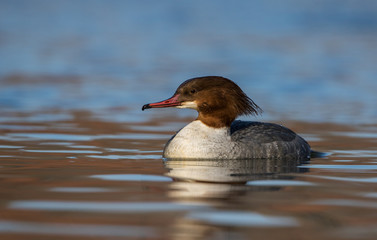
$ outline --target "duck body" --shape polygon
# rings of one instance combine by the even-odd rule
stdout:
[[[163,157],[168,158],[176,158],[187,159],[192,158],[201,159],[242,159],[265,158],[273,158],[306,159],[310,157],[311,150],[309,144],[302,138],[291,130],[280,125],[271,123],[253,122],[235,120],[238,115],[258,114],[262,111],[235,83],[226,78],[215,76],[204,77],[189,79],[180,85],[172,97],[163,101],[144,105],[142,109],[171,107],[182,108],[190,108],[198,111],[198,118],[180,130],[169,140],[164,149]]]
[[[168,158],[195,158],[218,159],[236,159],[275,158],[300,159],[309,158],[311,150],[309,144],[302,138],[289,129],[277,124],[258,122],[240,121],[238,120],[233,122],[230,128],[225,127],[216,129],[209,127],[198,120],[196,120],[187,125],[175,134],[167,143],[164,150],[163,157]]]

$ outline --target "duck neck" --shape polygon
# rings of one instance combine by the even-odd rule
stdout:
[[[197,119],[198,120],[199,120],[206,125],[210,127],[217,128],[222,128],[227,127],[225,128],[230,128],[232,122],[234,121],[235,117],[233,117],[223,114],[206,114],[199,112]]]

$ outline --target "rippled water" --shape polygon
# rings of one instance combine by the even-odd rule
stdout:
[[[376,239],[377,233],[377,93],[377,5],[375,1],[322,0],[254,1],[157,1],[145,3],[141,1],[94,1],[2,0],[0,7],[0,239],[279,239]],[[283,160],[162,160],[162,148],[173,133],[195,118],[195,112],[175,109],[162,109],[142,112],[140,108],[145,103],[166,99],[184,79],[202,75],[223,75],[237,82],[254,101],[264,109],[264,114],[255,120],[281,123],[302,135],[315,149],[328,155],[300,163]]]
[[[27,122],[15,115],[4,116],[3,125],[11,126],[2,131],[0,142],[0,178],[1,211],[0,232],[2,239],[26,239],[59,237],[64,238],[83,237],[156,239],[226,239],[230,236],[236,236],[238,240],[252,237],[288,239],[296,238],[311,239],[372,239],[376,236],[377,152],[376,146],[377,138],[370,137],[366,138],[356,134],[366,131],[373,135],[377,133],[377,125],[358,126],[353,128],[346,125],[304,123],[300,122],[284,122],[288,127],[299,130],[303,136],[308,138],[313,148],[331,154],[323,158],[313,158],[310,162],[300,163],[283,160],[200,160],[160,159],[163,146],[175,129],[166,130],[166,121],[159,119],[137,123],[102,122],[89,116],[76,118],[77,113],[59,112],[68,116],[70,121]],[[169,122],[173,126],[181,125],[190,120],[178,118]]]

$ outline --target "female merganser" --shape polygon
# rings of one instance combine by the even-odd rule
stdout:
[[[258,114],[262,111],[234,82],[226,78],[217,76],[209,76],[190,79],[182,83],[171,98],[160,102],[145,104],[142,109],[171,107],[182,108],[190,108],[198,111],[198,115],[197,119],[178,131],[167,143],[164,149],[163,157],[168,158],[194,158],[217,159],[240,159],[263,158],[278,158],[301,159],[309,158],[311,151],[309,144],[302,138],[289,129],[279,125],[271,123],[253,122],[235,120],[238,115]]]

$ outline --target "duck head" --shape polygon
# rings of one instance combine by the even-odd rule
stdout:
[[[142,107],[142,110],[153,108],[163,108],[167,107],[186,108],[194,109],[198,111],[198,119],[208,126],[216,128],[225,127],[229,127],[238,115],[245,115],[252,114],[257,115],[263,111],[243,92],[239,86],[232,81],[226,78],[217,76],[207,76],[205,77],[200,77],[187,80],[179,86],[171,98],[158,102],[146,104]]]

